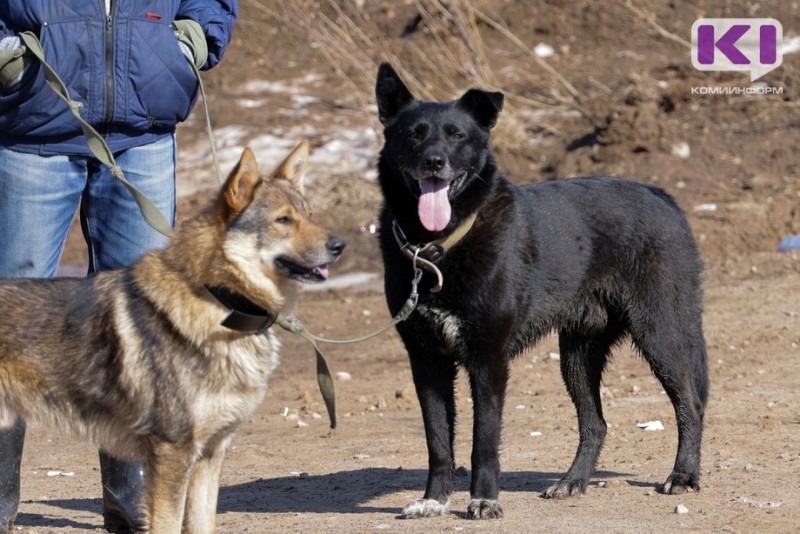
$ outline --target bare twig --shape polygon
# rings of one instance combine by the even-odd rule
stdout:
[[[639,18],[648,24],[662,36],[679,44],[687,48],[691,48],[691,43],[677,35],[667,30],[657,22],[655,14],[648,12],[643,9],[638,7],[633,4],[632,0],[624,0],[623,5],[636,15]]]
[[[276,16],[279,14],[275,10],[271,9],[258,0],[246,0],[244,1],[255,7],[261,11],[271,16]]]
[[[571,100],[566,100],[561,97],[556,97],[565,102],[579,107],[579,93],[555,68],[541,58],[537,56],[533,50],[522,41],[506,27],[475,8],[475,12],[478,18],[502,34],[516,45],[533,59],[537,64],[540,67],[569,93]]]
[[[374,77],[381,59],[391,62],[413,94],[424,100],[444,100],[452,98],[463,85],[463,76],[473,80],[475,85],[489,89],[499,90],[503,85],[495,74],[491,57],[503,52],[486,47],[479,25],[485,23],[497,30],[533,59],[539,67],[534,75],[526,71],[512,71],[514,75],[530,81],[530,87],[541,87],[532,95],[507,94],[507,109],[495,135],[506,146],[513,147],[527,143],[530,136],[526,125],[533,123],[559,136],[561,132],[529,114],[521,115],[515,112],[515,107],[559,113],[566,108],[581,111],[578,92],[557,70],[535,55],[532,49],[503,25],[477,9],[473,0],[414,0],[413,4],[424,27],[425,38],[394,39],[371,17],[374,11],[357,7],[355,3],[331,0],[244,0],[266,14],[274,17],[297,32],[304,32],[311,44],[329,63],[346,88],[348,95],[361,109],[374,102]],[[373,127],[379,129],[377,118],[372,117]]]

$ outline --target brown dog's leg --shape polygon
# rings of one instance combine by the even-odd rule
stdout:
[[[216,514],[219,489],[219,479],[226,452],[234,437],[232,433],[208,445],[204,454],[196,463],[192,472],[187,493],[183,532],[187,534],[214,534],[216,530]]]
[[[152,443],[151,449],[146,459],[146,478],[147,510],[149,528],[149,532],[156,534],[181,534],[186,501],[186,497],[190,474],[195,463],[195,452],[190,443],[177,445],[163,442]]]

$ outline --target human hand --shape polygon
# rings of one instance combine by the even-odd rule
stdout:
[[[204,66],[208,58],[208,47],[205,36],[201,27],[198,23],[190,19],[174,20],[174,32],[184,54],[198,69]]]
[[[21,39],[17,36],[10,36],[0,40],[0,86],[7,88],[20,81],[25,69],[30,62],[31,56],[27,52],[27,48],[21,44]]]

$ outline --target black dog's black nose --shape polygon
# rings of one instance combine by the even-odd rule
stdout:
[[[346,244],[345,240],[336,236],[330,236],[326,244],[326,249],[330,252],[335,256],[339,256],[345,248]]]
[[[433,172],[439,171],[445,166],[446,162],[446,157],[443,153],[439,152],[435,152],[430,154],[425,158],[424,162],[426,170]]]

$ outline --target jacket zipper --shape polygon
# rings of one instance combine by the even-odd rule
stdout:
[[[114,0],[110,0],[109,5],[109,9],[106,15],[105,50],[105,66],[106,88],[106,104],[105,115],[102,126],[104,133],[107,133],[107,129],[113,118],[114,110],[114,67],[113,63],[114,55],[113,22],[113,16],[116,3]],[[103,9],[105,12],[105,1],[101,0],[103,3]]]

